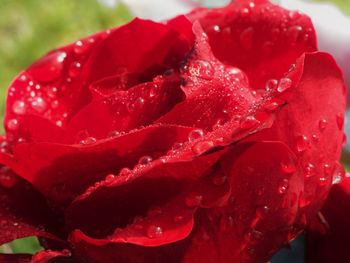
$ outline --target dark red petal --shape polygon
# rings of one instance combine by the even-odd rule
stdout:
[[[307,235],[307,241],[306,254],[308,263],[322,263],[343,262],[347,262],[349,258],[349,248],[348,243],[350,232],[350,225],[349,221],[350,215],[350,179],[346,178],[343,182],[338,185],[333,186],[327,199],[321,211],[322,216],[325,221],[321,222],[316,222],[320,220],[315,218],[315,220],[308,230]],[[321,224],[326,224],[326,227],[320,228]]]
[[[27,254],[0,254],[0,262],[7,263],[30,263],[31,257],[31,255]]]
[[[262,0],[248,1],[241,0],[233,2],[226,7],[217,9],[198,9],[187,16],[193,21],[199,20],[205,31],[209,35],[210,42],[214,55],[222,61],[243,70],[247,75],[252,87],[257,88],[263,88],[267,80],[273,78],[277,79],[281,78],[295,60],[305,52],[315,51],[317,48],[315,32],[310,18],[298,12],[286,10],[277,5],[273,4],[269,1],[260,1]]]
[[[343,128],[345,105],[345,88],[343,79],[340,71],[333,58],[328,54],[319,52],[306,55],[298,60],[296,69],[303,68],[303,74],[298,86],[291,90],[291,96],[287,104],[279,113],[272,127],[263,131],[258,135],[252,137],[252,140],[266,140],[281,141],[287,144],[294,152],[298,156],[299,162],[299,166],[305,178],[305,188],[299,204],[302,209],[300,215],[300,221],[304,224],[318,212],[328,193],[332,183],[333,176],[337,176],[339,165],[338,161],[341,153],[343,138]]]
[[[298,198],[303,186],[303,178],[297,173],[286,173],[282,168],[283,163],[296,164],[296,157],[284,144],[276,142],[260,142],[251,144],[244,144],[234,147],[224,158],[221,164],[231,184],[231,196],[228,203],[224,207],[202,211],[197,219],[197,225],[194,230],[191,244],[188,249],[184,258],[180,262],[184,263],[195,262],[207,263],[246,262],[267,262],[272,254],[281,246],[289,240],[289,233],[297,215],[298,203]]]
[[[180,82],[177,76],[164,77],[161,76],[154,78],[153,82],[147,82],[133,87],[125,91],[121,90],[112,95],[92,102],[83,109],[72,119],[67,128],[66,140],[72,143],[77,140],[77,134],[84,130],[88,135],[97,139],[106,138],[112,132],[117,132],[121,133],[136,129],[142,126],[148,126],[155,120],[169,111],[175,105],[182,100],[184,96],[180,86]],[[110,86],[115,86],[115,83]]]
[[[148,210],[152,210],[152,207],[162,207],[163,212],[157,221],[162,221],[170,222],[173,228],[174,219],[177,215],[192,220],[193,213],[192,209],[188,210],[184,204],[184,196],[176,197],[179,193],[183,192],[194,183],[201,191],[205,192],[205,187],[208,183],[206,179],[202,184],[196,182],[210,172],[212,167],[224,152],[222,151],[188,160],[184,159],[178,160],[156,160],[148,164],[143,164],[139,165],[132,170],[127,170],[123,169],[119,175],[113,178],[108,177],[97,185],[89,189],[69,206],[66,212],[66,221],[69,222],[68,227],[70,229],[78,228],[88,234],[95,237],[104,237],[109,234],[113,233],[116,228],[123,228],[132,223],[134,218],[139,217],[144,217]],[[213,194],[209,198],[200,200],[201,205],[208,206],[212,205],[213,200],[218,200],[220,195],[224,194],[224,188],[219,188],[217,188],[222,191],[218,193],[211,189],[207,190]],[[141,231],[136,229],[133,235],[142,236],[145,240],[131,242],[144,243],[149,239],[145,235],[146,228]],[[92,210],[100,215],[92,220],[87,220],[87,216]],[[151,217],[150,222],[155,221],[156,217]],[[193,199],[201,193],[194,193]],[[130,230],[126,230],[128,236]],[[116,235],[124,233],[116,232]],[[157,240],[153,242],[161,242]]]
[[[141,214],[132,221],[126,226],[119,225],[110,236],[99,239],[92,238],[87,236],[80,231],[74,231],[71,236],[70,240],[80,251],[90,246],[94,247],[92,251],[99,248],[104,252],[110,246],[114,247],[114,252],[108,252],[108,256],[103,252],[97,256],[90,252],[86,255],[80,254],[88,258],[105,262],[113,262],[110,260],[125,260],[125,262],[162,262],[169,257],[169,251],[166,255],[161,253],[162,249],[167,250],[172,246],[171,253],[174,259],[168,259],[172,262],[179,262],[185,250],[182,251],[177,248],[182,247],[192,230],[193,226],[197,221],[193,218],[195,211],[200,207],[210,208],[215,207],[220,207],[222,203],[226,203],[229,193],[230,188],[227,180],[219,184],[214,184],[219,176],[224,176],[221,170],[210,171],[203,173],[196,169],[204,169],[198,165],[198,161],[191,164],[194,168],[184,170],[185,166],[181,163],[173,164],[178,166],[178,170],[185,174],[190,174],[191,171],[202,174],[202,178],[197,181],[189,183],[174,195],[170,201],[158,199],[153,203],[166,202],[160,206],[149,208],[147,215]],[[108,195],[111,202],[110,207],[96,208],[105,215],[109,212],[121,216],[125,216],[125,211],[135,209],[134,201],[145,207],[145,203],[140,204],[140,199],[147,200],[139,195],[144,195],[151,198],[157,192],[168,192],[169,189],[160,187],[156,190],[148,183],[157,181],[160,178],[171,178],[171,173],[175,171],[155,166],[152,170],[138,179],[125,182],[125,186],[121,185],[119,187],[110,185],[108,189],[106,185],[104,193]],[[77,204],[71,208],[76,215],[82,216],[82,204],[80,199],[80,209]],[[91,200],[84,200],[86,208],[92,209],[91,205],[95,207],[91,198],[96,199],[96,193],[92,196],[87,198]],[[135,253],[128,255],[128,260],[124,259],[126,255],[126,250],[134,247]],[[100,217],[109,224],[113,215]],[[127,199],[129,204],[123,208],[116,206],[124,204]],[[138,182],[143,187],[139,189],[134,189]],[[99,227],[104,224],[102,222],[95,227]],[[201,157],[197,159],[203,159],[209,160],[208,158]],[[209,158],[217,159],[215,155]],[[185,177],[181,179],[185,182]],[[114,194],[119,192],[119,196]],[[135,193],[140,193],[136,197]],[[123,210],[123,215],[119,213]],[[147,247],[148,251],[142,247]],[[155,246],[157,250],[153,249]]]
[[[60,240],[49,232],[58,233],[58,228],[57,221],[47,205],[44,198],[31,186],[12,172],[9,168],[2,166],[0,173],[0,244],[7,243],[16,239],[31,236],[38,236],[56,240]]]
[[[249,251],[255,251],[255,259],[262,258],[267,259],[276,248],[288,240],[288,234],[295,219],[298,205],[298,195],[302,188],[302,178],[297,174],[286,174],[281,167],[282,162],[294,163],[296,159],[294,155],[284,144],[269,142],[267,143],[247,144],[237,147],[233,147],[230,153],[225,156],[222,165],[224,175],[218,167],[212,172],[195,183],[194,188],[190,188],[159,208],[149,210],[149,214],[145,218],[139,219],[124,228],[116,230],[112,235],[102,239],[91,238],[79,231],[72,232],[71,240],[75,245],[80,256],[91,262],[100,260],[107,263],[119,260],[127,263],[132,262],[150,262],[161,263],[166,259],[178,263],[200,262],[206,263],[217,262],[224,263],[244,259]],[[103,205],[97,198],[99,194],[108,198],[115,205],[130,200],[130,195],[136,191],[132,187],[137,181],[123,182],[128,190],[121,196],[119,201],[110,195],[122,190],[121,185],[115,185],[116,189],[112,188],[113,183],[99,187],[90,195],[79,201],[71,209],[77,209],[73,212],[85,218],[81,205],[85,203],[86,211],[98,208],[96,204]],[[193,219],[187,221],[188,227],[182,228],[173,227],[175,216],[182,215],[178,220],[183,220],[187,218],[181,210],[205,206],[207,209],[199,208],[192,231]],[[159,232],[148,232],[150,226],[160,226],[165,228],[159,237]],[[281,183],[288,177],[288,186],[279,194]],[[154,193],[153,189],[146,186],[142,191],[146,193]],[[146,174],[138,180],[147,182]],[[196,194],[202,195],[203,199],[195,199]],[[112,206],[103,210],[112,212]],[[209,196],[212,201],[208,203],[205,201]],[[227,175],[227,181],[219,178]],[[100,216],[109,221],[111,217]],[[232,199],[226,194],[232,192]],[[151,235],[147,239],[141,238],[147,235]],[[229,181],[232,189],[227,188]],[[99,208],[99,215],[104,215]],[[116,208],[116,214],[121,210]],[[158,176],[164,175],[162,171]],[[175,237],[181,237],[180,241]],[[169,172],[174,170],[165,169]]]
[[[133,168],[138,162],[141,157],[148,156],[155,159],[169,151],[174,144],[186,141],[191,128],[176,126],[161,126],[150,126],[144,129],[131,132],[125,135],[121,135],[98,141],[86,141],[86,144],[80,144],[68,145],[48,143],[27,143],[15,145],[14,154],[14,160],[12,163],[8,162],[11,167],[16,168],[20,175],[30,182],[46,196],[53,201],[62,204],[67,202],[72,199],[94,183],[101,180],[111,173],[119,173],[119,170],[126,167]]]

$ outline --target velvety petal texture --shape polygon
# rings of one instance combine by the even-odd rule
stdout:
[[[4,244],[20,237],[37,236],[45,249],[34,255],[0,255],[0,261],[41,263],[48,262],[102,263],[188,263],[267,262],[279,248],[295,238],[317,215],[332,185],[344,178],[339,161],[343,140],[343,121],[345,94],[342,75],[331,55],[317,51],[316,36],[310,19],[303,14],[288,11],[266,0],[236,1],[220,9],[197,9],[189,14],[159,23],[138,18],[121,27],[101,32],[51,52],[32,64],[15,79],[9,89],[4,123],[7,136],[0,138],[0,241]]]

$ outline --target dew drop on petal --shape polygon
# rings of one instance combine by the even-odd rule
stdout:
[[[282,78],[279,82],[278,84],[277,91],[281,93],[285,91],[291,87],[292,86],[292,82],[291,79],[287,78]]]
[[[307,163],[304,167],[304,177],[306,178],[313,177],[315,174],[315,166],[311,163]]]
[[[67,55],[65,52],[61,51],[57,51],[49,54],[39,60],[30,67],[29,71],[33,78],[38,81],[43,82],[51,82],[55,80],[61,76],[64,66],[63,64],[65,59]]]
[[[97,141],[96,138],[90,136],[80,141],[79,143],[83,145],[87,145],[95,143]]]
[[[207,151],[213,147],[214,145],[215,144],[211,141],[198,141],[200,142],[196,142],[192,147],[193,152],[196,154],[201,154]]]
[[[296,167],[294,163],[290,159],[289,161],[281,162],[281,170],[283,173],[290,174],[294,173],[296,171]]]
[[[12,107],[13,112],[19,115],[23,115],[26,111],[26,105],[24,101],[18,100],[16,101],[15,101]]]
[[[69,77],[73,78],[79,75],[81,68],[81,64],[78,62],[73,62],[70,66],[68,72]]]
[[[278,80],[274,79],[271,79],[267,81],[265,86],[265,90],[268,91],[272,91],[277,89],[278,85]]]
[[[261,206],[257,208],[256,209],[256,216],[259,218],[263,218],[269,213],[270,209],[266,204],[265,206]]]
[[[335,184],[337,184],[341,182],[346,176],[346,172],[342,164],[341,164],[337,161],[336,161],[333,173],[332,183]]]
[[[319,122],[319,129],[321,132],[325,130],[327,126],[327,120],[323,119],[322,118]]]
[[[287,193],[286,192],[289,186],[289,182],[288,179],[283,179],[280,183],[278,187],[278,192],[281,194]]]
[[[43,113],[47,108],[47,104],[42,97],[35,97],[31,103],[32,108],[36,111],[40,113]]]
[[[191,131],[188,136],[189,141],[191,142],[196,140],[204,136],[204,131],[201,129],[196,129],[192,131]]]
[[[16,119],[10,119],[6,122],[6,126],[9,131],[14,131],[18,129],[19,127],[19,121]]]
[[[298,136],[296,142],[296,148],[299,153],[301,153],[305,151],[306,151],[309,146],[309,141],[307,137],[308,136],[302,135],[300,136]]]
[[[253,116],[249,116],[247,117],[240,122],[240,128],[243,129],[249,129],[257,125],[260,122]]]
[[[163,230],[160,226],[156,226],[152,225],[147,228],[147,236],[152,239],[162,237],[163,235]]]

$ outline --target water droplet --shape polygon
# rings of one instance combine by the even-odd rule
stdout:
[[[110,182],[114,180],[115,179],[115,175],[114,174],[110,174],[106,176],[105,181]]]
[[[250,50],[253,46],[254,40],[253,42],[254,34],[254,28],[252,27],[248,27],[241,32],[239,40],[240,41],[240,45],[246,50]]]
[[[194,141],[204,136],[204,131],[201,129],[196,129],[192,131],[189,134],[188,138],[190,142]]]
[[[151,162],[152,162],[153,158],[150,156],[144,156],[140,158],[138,163],[142,165],[145,165]]]
[[[327,126],[327,120],[323,119],[322,118],[319,122],[319,129],[321,132],[324,131]]]
[[[214,31],[218,33],[218,32],[222,31],[221,30],[219,25],[215,25],[213,28]]]
[[[270,112],[272,112],[276,110],[277,108],[278,110],[279,104],[277,102],[273,101],[271,102],[270,102],[264,105],[264,109]]]
[[[162,228],[158,226],[152,226],[154,225],[147,227],[147,236],[152,239],[162,237],[163,233],[163,232]]]
[[[281,194],[287,193],[286,192],[289,186],[289,182],[288,179],[283,179],[280,183],[278,187],[278,192]]]
[[[44,100],[43,98],[39,97],[35,97],[31,103],[32,108],[36,111],[40,113],[43,113],[47,108],[47,104]]]
[[[307,163],[304,168],[304,177],[308,178],[314,176],[315,174],[315,166],[311,163]]]
[[[336,116],[336,120],[339,130],[342,130],[344,126],[344,115],[342,114],[337,114]]]
[[[33,78],[41,82],[51,82],[55,80],[60,77],[64,67],[63,63],[67,55],[65,52],[61,51],[57,51],[49,54],[42,58],[32,65],[29,69],[29,71]]]
[[[257,218],[261,219],[262,218],[263,218],[268,214],[270,209],[269,207],[265,205],[266,206],[261,206],[256,209],[256,214]]]
[[[247,117],[243,120],[241,121],[240,126],[241,129],[249,129],[257,125],[258,123],[259,125],[259,121],[253,116],[249,116]]]
[[[322,175],[321,175],[319,179],[319,185],[322,186],[326,185],[328,180],[328,178]]]
[[[271,79],[267,81],[265,85],[265,90],[268,91],[273,91],[277,89],[278,84],[278,80],[274,79]]]
[[[189,74],[193,76],[198,77],[205,79],[210,80],[213,78],[215,72],[213,66],[209,62],[202,60],[194,60],[196,61],[192,61],[190,65],[188,67]]]
[[[324,163],[324,171],[325,175],[329,176],[330,175],[331,175],[333,171],[332,172],[332,168],[330,164],[326,163],[325,165]]]
[[[306,151],[309,146],[309,141],[307,137],[308,136],[302,135],[300,136],[298,136],[297,139],[296,144],[296,148],[299,153],[301,153],[305,151]]]
[[[285,91],[291,87],[292,86],[292,82],[291,79],[287,78],[282,78],[279,82],[278,84],[277,91],[281,93]]]
[[[23,115],[26,111],[26,105],[24,101],[18,100],[16,101],[15,101],[12,107],[13,112],[19,115]]]
[[[94,39],[92,38],[88,40],[80,40],[76,42],[74,48],[74,52],[77,54],[83,54],[87,52],[91,47],[91,46],[94,42]]]
[[[240,13],[241,17],[248,17],[250,14],[250,10],[248,8],[245,8],[241,9]]]
[[[78,62],[73,62],[70,66],[68,71],[68,75],[72,78],[73,78],[79,75],[81,68],[81,64]]]
[[[11,131],[14,131],[18,129],[19,127],[19,121],[16,119],[11,119],[9,120],[8,120],[6,124],[7,124],[7,129]]]
[[[289,45],[294,46],[297,42],[301,33],[303,30],[304,29],[300,26],[296,25],[296,26],[289,27],[286,33]]]
[[[191,193],[193,194],[189,194],[186,198],[185,202],[188,207],[193,207],[198,206],[202,203],[203,197],[202,195]]]
[[[337,161],[335,162],[335,166],[334,168],[332,182],[333,184],[337,184],[341,182],[343,178],[347,177],[346,176],[346,172],[343,166]]]
[[[79,143],[83,145],[87,145],[95,143],[97,141],[96,138],[90,136],[80,141]]]
[[[195,154],[201,154],[207,151],[213,147],[214,145],[215,144],[211,141],[198,141],[200,142],[196,142],[193,146],[192,149]]]
[[[296,171],[296,167],[293,161],[290,160],[286,162],[281,162],[281,168],[282,172],[286,173],[287,174],[291,174],[295,172]]]
[[[130,168],[124,167],[126,168],[121,169],[119,176],[131,177],[133,174],[132,170],[128,169]]]

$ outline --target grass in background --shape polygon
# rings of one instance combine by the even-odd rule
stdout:
[[[343,13],[347,15],[350,15],[350,0],[313,0],[316,2],[321,2],[332,3],[336,4]]]
[[[107,7],[102,5],[95,0],[52,0],[48,1],[36,0],[0,0],[0,109],[0,116],[3,116],[6,91],[12,79],[22,70],[34,61],[52,49],[69,43],[98,31],[116,26],[126,22],[132,18],[125,5],[118,5],[114,8]]]

